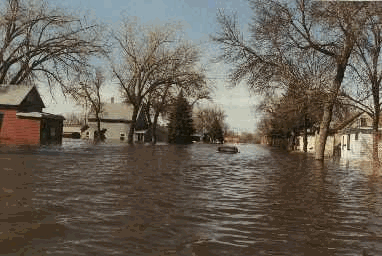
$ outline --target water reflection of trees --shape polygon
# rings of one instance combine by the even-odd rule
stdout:
[[[327,238],[327,233],[332,223],[328,216],[330,210],[335,208],[336,206],[334,201],[324,188],[324,180],[326,173],[324,167],[319,164],[302,155],[287,155],[280,153],[275,153],[275,157],[281,157],[274,164],[272,171],[267,174],[268,181],[267,198],[268,202],[266,208],[268,215],[266,221],[270,228],[262,234],[267,240],[266,248],[272,251],[277,250],[281,253],[284,249],[296,255],[308,255],[320,250],[323,255],[331,255],[331,251],[327,249],[330,242]]]
[[[366,186],[362,177],[354,170],[343,169],[334,162],[329,161],[325,163],[300,156],[283,156],[273,174],[268,176],[275,189],[268,190],[270,203],[269,211],[271,218],[270,225],[275,228],[275,232],[267,234],[272,242],[273,247],[277,246],[281,248],[282,243],[277,243],[277,238],[283,236],[291,251],[296,254],[304,254],[309,255],[315,252],[319,252],[323,255],[335,255],[339,253],[361,253],[369,250],[367,239],[369,235],[365,230],[368,225],[367,221],[368,211],[362,204],[362,200],[365,196]],[[359,237],[365,238],[360,242]]]
[[[369,212],[368,221],[367,220],[368,225],[367,229],[370,238],[368,242],[369,247],[380,247],[377,249],[381,250],[381,246],[376,245],[376,241],[379,241],[382,236],[382,197],[381,199],[382,192],[381,177],[372,176],[368,176],[366,195],[365,199],[363,203],[367,208]]]

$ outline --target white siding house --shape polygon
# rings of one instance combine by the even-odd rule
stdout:
[[[107,140],[119,140],[123,141],[127,140],[127,138],[132,121],[133,107],[132,105],[124,103],[108,103],[103,105],[103,111],[100,116],[101,122],[101,130],[106,129],[105,135]],[[145,111],[139,111],[137,119],[136,130],[135,129],[134,140],[136,142],[145,142],[151,140],[151,137],[147,121],[149,117],[145,115]],[[89,139],[94,139],[94,136],[97,130],[97,124],[96,119],[94,114],[90,114],[89,118],[88,123],[89,128],[82,133],[82,138]]]
[[[351,117],[347,119],[342,121],[338,121],[333,123],[329,130],[329,134],[327,138],[324,155],[327,157],[339,156],[344,157],[353,157],[365,154],[362,152],[366,151],[366,145],[370,139],[370,127],[366,127],[367,122],[364,120],[366,114],[358,113],[354,113]],[[307,149],[309,153],[315,153],[319,139],[319,134],[316,130],[315,134],[310,134],[308,137],[308,145]],[[298,150],[303,152],[303,136],[298,136],[299,144]],[[366,126],[364,127],[360,127],[361,123],[362,119],[362,124]],[[364,134],[359,135],[361,131],[365,131]],[[348,139],[350,139],[350,143],[348,143]]]
[[[335,153],[335,148],[339,143],[339,136],[336,134],[332,134],[334,135],[329,135],[327,138],[324,155],[328,157],[332,157]],[[307,152],[310,153],[315,153],[316,146],[319,140],[319,135],[317,132],[314,134],[308,135],[307,146]],[[303,136],[298,136],[299,144],[298,150],[303,152],[303,144],[304,146],[303,140]]]
[[[372,153],[372,144],[373,140],[372,131],[372,118],[364,112],[356,119],[339,132],[341,139],[341,157],[347,159],[363,159],[367,158],[371,159]],[[379,155],[381,156],[382,150],[379,146]],[[380,139],[379,144],[381,144],[382,142]],[[382,130],[380,127],[380,133]]]
[[[367,158],[371,156],[372,148],[371,149],[372,143],[372,135],[367,133],[364,133],[361,131],[354,133],[348,132],[350,133],[342,134],[341,137],[341,157],[346,159],[363,158]]]
[[[307,140],[307,152],[310,153],[314,153],[315,151],[316,140],[316,136],[314,135],[308,135]],[[299,151],[303,151],[303,144],[304,146],[303,136],[298,136],[298,149]]]

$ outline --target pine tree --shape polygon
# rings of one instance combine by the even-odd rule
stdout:
[[[178,96],[173,109],[170,115],[170,121],[168,126],[169,136],[168,134],[169,143],[178,144],[187,144],[192,142],[193,126],[192,114],[191,107],[187,101],[184,97],[181,91]]]
[[[225,140],[224,139],[223,131],[222,127],[220,123],[217,119],[215,119],[211,126],[211,128],[209,132],[212,142],[215,143],[217,141],[221,143]]]

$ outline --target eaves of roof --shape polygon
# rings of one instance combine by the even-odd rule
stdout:
[[[48,113],[40,112],[18,112],[17,111],[16,116],[21,117],[28,118],[45,119],[51,119],[64,120],[65,118],[61,115],[56,115]]]
[[[335,127],[330,129],[329,133],[333,134],[338,132],[338,131],[343,129],[347,126],[349,125],[356,119],[364,113],[366,112],[360,112],[358,113],[357,113],[348,119],[340,123]]]

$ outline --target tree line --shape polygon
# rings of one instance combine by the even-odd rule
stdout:
[[[265,96],[260,108],[264,110],[266,114],[260,126],[264,130],[273,129],[275,133],[291,135],[294,131],[306,133],[309,128],[317,127],[319,131],[319,142],[316,149],[315,159],[323,159],[326,141],[331,122],[346,112],[365,111],[373,120],[373,161],[378,164],[378,128],[381,102],[380,97],[382,75],[381,62],[382,22],[382,4],[377,1],[323,1],[301,0],[290,1],[264,0],[248,0],[253,13],[249,28],[249,39],[243,36],[236,14],[218,13],[218,20],[221,29],[211,38],[223,48],[220,59],[233,66],[230,79],[234,86],[244,80],[252,92]]]
[[[159,116],[169,112],[181,91],[191,106],[202,99],[210,99],[212,87],[207,83],[206,72],[200,62],[201,52],[197,46],[182,38],[182,28],[176,23],[169,23],[164,25],[146,26],[124,17],[117,28],[109,29],[101,24],[91,24],[66,10],[52,7],[47,1],[7,0],[2,6],[0,24],[0,83],[13,85],[46,83],[51,90],[58,87],[67,96],[71,97],[78,103],[86,106],[95,116],[99,136],[102,130],[100,125],[103,109],[102,93],[111,83],[106,78],[111,73],[111,80],[117,84],[121,98],[133,107],[132,123],[128,136],[128,142],[132,144],[138,112],[144,110],[152,116],[151,125],[153,129],[153,142],[156,143],[156,129]],[[94,64],[97,60],[106,63],[102,68]]]

